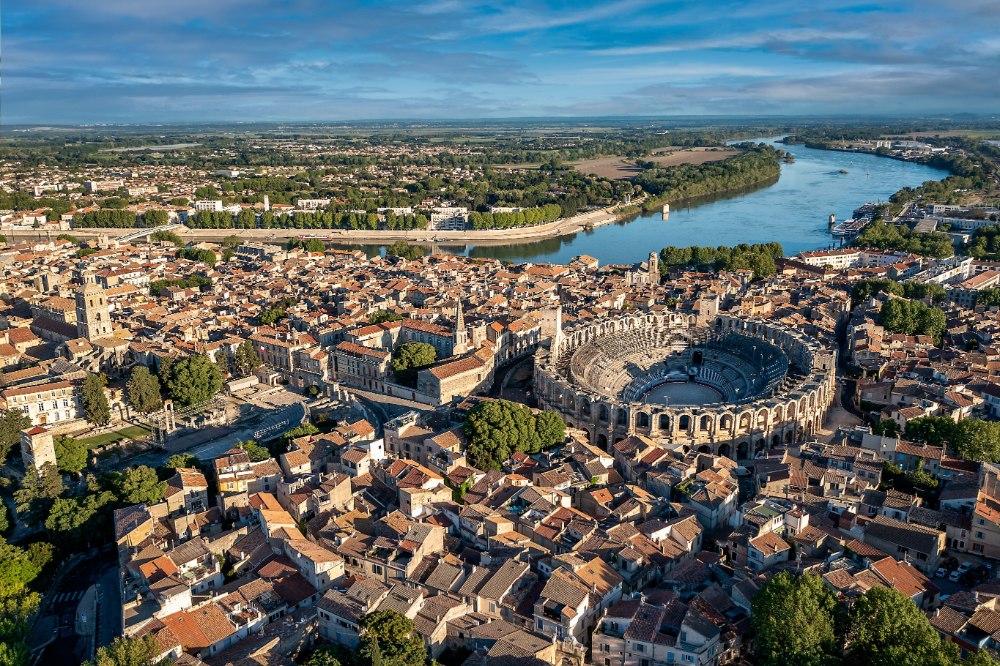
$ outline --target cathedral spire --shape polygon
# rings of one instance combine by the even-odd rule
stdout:
[[[469,346],[468,335],[465,323],[461,299],[458,299],[456,303],[454,339],[454,353],[458,354],[467,351]]]

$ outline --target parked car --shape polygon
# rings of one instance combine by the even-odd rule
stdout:
[[[958,570],[954,570],[948,577],[948,580],[955,583],[958,583],[960,578],[962,574]]]
[[[973,568],[973,566],[970,562],[962,562],[959,566],[957,570],[960,574],[964,574]]]
[[[947,576],[948,572],[945,568],[941,567],[939,568],[938,568],[934,575],[935,578],[943,578]]]

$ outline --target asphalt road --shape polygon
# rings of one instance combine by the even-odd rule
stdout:
[[[92,644],[89,639],[77,635],[75,629],[76,611],[84,594],[91,585],[97,584],[100,596],[97,646],[109,644],[121,631],[120,610],[121,606],[118,582],[118,568],[112,557],[106,554],[83,562],[67,575],[58,589],[51,592],[53,600],[48,613],[55,618],[55,639],[46,646],[36,663],[48,666],[77,666],[93,656],[89,652]]]

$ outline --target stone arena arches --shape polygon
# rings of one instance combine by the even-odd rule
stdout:
[[[535,388],[541,407],[559,411],[569,425],[585,429],[592,443],[606,449],[619,439],[635,433],[646,435],[667,449],[707,450],[745,460],[763,453],[767,448],[793,444],[812,436],[821,424],[834,394],[834,374],[826,370],[836,366],[836,353],[799,332],[774,323],[722,315],[701,324],[696,316],[681,313],[647,314],[625,316],[579,326],[564,332],[558,349],[541,349],[536,355]],[[607,373],[618,367],[641,373],[644,367],[638,362],[646,344],[678,362],[692,362],[691,344],[701,344],[711,336],[735,334],[761,340],[759,345],[772,345],[785,355],[796,371],[783,378],[764,395],[741,395],[737,401],[703,405],[698,407],[642,402],[640,392],[634,398],[614,389],[623,380]],[[725,348],[697,359],[725,358]],[[612,359],[611,365],[605,364],[595,371],[595,360]]]

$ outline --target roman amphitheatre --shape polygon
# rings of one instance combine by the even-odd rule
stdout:
[[[836,351],[797,331],[774,322],[714,314],[708,315],[668,314],[628,315],[578,326],[559,333],[550,348],[539,351],[535,359],[535,391],[541,407],[558,411],[568,425],[585,430],[592,443],[605,449],[633,434],[645,436],[668,449],[696,450],[748,461],[769,449],[799,442],[817,433],[835,394]]]

